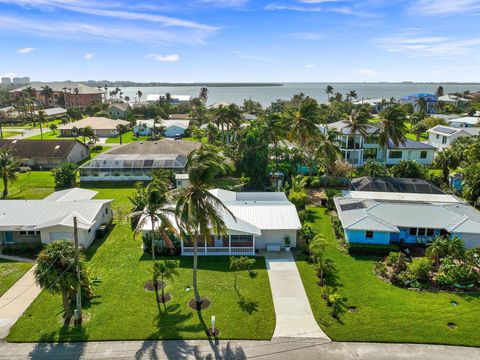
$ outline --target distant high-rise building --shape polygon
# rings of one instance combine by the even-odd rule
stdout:
[[[1,80],[1,84],[4,85],[10,85],[11,83],[11,78],[9,77],[2,77]]]
[[[14,77],[13,80],[13,84],[18,85],[25,85],[30,83],[30,78],[28,77]]]

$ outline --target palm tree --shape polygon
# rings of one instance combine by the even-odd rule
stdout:
[[[357,99],[357,94],[355,90],[351,90],[347,93],[346,97],[347,101],[354,99]]]
[[[446,255],[447,253],[447,246],[446,239],[443,237],[437,237],[437,238],[428,244],[427,243],[426,252],[426,256],[427,256],[434,260],[437,268],[440,264],[440,259]]]
[[[137,94],[139,101],[140,104],[141,100],[141,99],[143,95],[143,92],[140,90],[138,90],[136,94]]]
[[[60,240],[49,243],[38,256],[37,261],[37,265],[34,271],[36,283],[42,288],[54,294],[60,293],[63,301],[64,315],[65,323],[68,323],[73,314],[71,308],[70,303],[73,298],[79,283],[76,271],[76,254],[74,246],[70,240]],[[80,261],[80,282],[85,283],[81,280],[86,280],[87,274],[84,268],[83,261]]]
[[[455,236],[453,237],[446,238],[446,252],[447,254],[456,258],[462,258],[465,252],[465,246],[464,241],[460,238]]]
[[[120,145],[122,145],[122,135],[127,132],[129,130],[127,126],[123,124],[118,124],[116,127],[116,131],[118,132],[119,136]]]
[[[459,164],[459,160],[453,150],[449,148],[445,148],[445,149],[437,153],[434,160],[434,166],[441,168],[442,172],[442,180],[444,184],[448,183],[448,179],[450,171],[450,168],[456,168]]]
[[[39,110],[38,113],[38,119],[40,130],[41,139],[43,139],[43,121],[45,120],[45,116],[46,114],[43,110]]]
[[[176,269],[178,266],[178,261],[170,260],[163,260],[162,262],[154,264],[154,270],[156,278],[160,277],[162,285],[161,288],[161,296],[160,301],[165,304],[167,300],[165,296],[164,290],[166,286],[165,280],[170,280],[168,281],[174,282],[175,278],[179,278],[179,274]]]
[[[221,214],[222,212],[226,213],[237,221],[235,217],[218,198],[208,191],[214,180],[218,175],[224,173],[223,163],[223,159],[215,148],[203,144],[200,149],[195,150],[189,154],[186,166],[189,176],[190,185],[182,191],[179,196],[175,211],[175,215],[177,224],[181,230],[181,235],[184,240],[190,239],[193,243],[193,286],[196,306],[199,311],[203,301],[199,293],[197,279],[198,257],[198,243],[201,236],[206,242],[212,233],[218,235],[225,235],[227,230]]]
[[[278,159],[278,151],[276,151],[278,148],[279,142],[287,138],[288,134],[288,128],[286,124],[285,118],[282,114],[274,113],[270,113],[263,117],[262,119],[266,127],[266,131],[265,132],[268,138],[268,142],[273,145],[273,148],[275,156],[275,167],[273,171],[274,173],[277,169]]]
[[[16,178],[16,170],[19,165],[15,157],[11,148],[0,148],[0,174],[2,178],[3,182],[3,190],[2,197],[5,198],[8,194],[8,181],[13,182]]]
[[[396,147],[405,144],[406,139],[405,134],[407,130],[405,125],[406,113],[401,105],[394,105],[387,108],[380,114],[381,119],[380,122],[380,127],[378,135],[378,141],[384,152],[384,163],[386,163],[387,157],[387,150],[390,143],[391,143]]]
[[[369,124],[368,120],[370,115],[368,109],[362,106],[363,107],[354,108],[351,112],[347,119],[344,121],[345,125],[345,129],[347,132],[347,149],[350,141],[351,136],[353,140],[353,160],[355,159],[355,155],[357,147],[355,141],[355,137],[357,134],[364,138],[368,135]]]
[[[53,133],[55,136],[55,130],[58,128],[56,124],[53,123],[49,125],[49,128]]]
[[[206,87],[202,87],[200,90],[199,96],[198,97],[204,106],[207,102],[208,98],[208,89]]]
[[[139,219],[134,235],[141,231],[148,223],[151,227],[150,239],[151,241],[152,262],[153,272],[153,282],[157,296],[158,302],[158,280],[155,271],[155,261],[156,253],[155,244],[157,235],[159,235],[166,245],[171,248],[174,246],[168,234],[176,234],[177,232],[170,219],[169,214],[174,214],[169,197],[167,196],[168,184],[166,177],[158,177],[146,187],[146,191],[140,191],[135,195],[139,198],[134,201],[131,199],[132,203],[141,203],[145,204],[145,208],[140,210],[137,209],[130,214],[130,218]]]
[[[75,126],[73,126],[71,130],[71,132],[73,135],[75,140],[76,140],[78,135],[79,135],[79,129]]]
[[[300,104],[298,108],[292,108],[287,111],[286,116],[290,124],[290,128],[288,136],[290,140],[298,143],[303,148],[308,139],[315,139],[319,134],[319,130],[318,126],[320,122],[319,117],[319,109],[317,101],[314,99],[307,97]]]
[[[41,87],[42,89],[40,92],[43,97],[44,97],[45,103],[45,107],[47,108],[51,107],[49,105],[49,100],[53,95],[53,89],[47,85]]]
[[[325,93],[326,91],[328,101],[330,101],[331,96],[334,94],[334,88],[330,85],[329,84],[326,88]]]
[[[104,87],[104,93],[105,103],[107,103],[107,99],[108,85],[105,84]]]
[[[319,136],[319,144],[316,156],[317,160],[322,164],[325,170],[326,175],[329,175],[335,167],[336,162],[342,158],[342,153],[338,145],[338,139],[340,135],[336,130],[327,129],[325,133]]]
[[[318,277],[320,280],[320,285],[323,286],[324,284],[324,278],[325,274],[334,270],[334,261],[330,258],[327,257],[324,252],[320,252],[316,257],[315,259],[314,266],[317,273]]]

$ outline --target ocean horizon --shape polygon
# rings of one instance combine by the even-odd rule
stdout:
[[[367,83],[363,82],[337,83],[300,82],[270,83],[241,85],[225,86],[230,83],[207,83],[187,84],[167,86],[158,86],[120,87],[125,96],[129,96],[132,101],[138,101],[137,91],[141,90],[143,94],[142,99],[144,100],[148,94],[168,93],[178,95],[184,95],[197,96],[202,86],[209,88],[208,104],[225,101],[241,105],[245,98],[260,102],[263,106],[267,106],[278,99],[285,100],[289,99],[295,94],[302,93],[315,99],[321,103],[326,103],[328,99],[325,90],[328,85],[333,86],[335,92],[345,94],[352,90],[357,91],[357,99],[380,98],[400,98],[415,93],[434,93],[439,86],[443,86],[445,93],[450,93],[468,91],[473,92],[480,91],[480,83],[455,83],[449,82],[441,83],[425,82],[427,83],[407,82],[394,83],[384,82]]]

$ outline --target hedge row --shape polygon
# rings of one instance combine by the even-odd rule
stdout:
[[[399,250],[398,246],[393,244],[384,245],[372,244],[365,244],[349,243],[348,250],[349,254],[354,255],[352,254],[359,255],[366,255],[385,256],[392,252],[398,252]]]

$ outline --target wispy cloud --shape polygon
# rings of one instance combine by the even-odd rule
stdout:
[[[462,39],[457,39],[446,37],[437,37],[439,36],[427,37],[418,36],[416,37],[396,36],[383,39],[380,40],[380,46],[390,52],[403,52],[411,55],[430,56],[456,56],[480,50],[480,38]]]
[[[450,15],[464,13],[480,12],[480,0],[420,0],[412,3],[411,7],[411,11],[415,13],[420,13],[430,15]]]
[[[161,54],[154,53],[146,55],[146,58],[150,58],[156,61],[165,62],[176,62],[180,61],[180,56],[177,54],[173,54],[163,55]]]
[[[307,69],[313,69],[317,67],[317,65],[313,64],[306,64],[305,67]]]
[[[288,11],[309,12],[319,12],[323,11],[323,8],[319,7],[311,7],[299,5],[281,4],[269,4],[264,7],[265,10],[272,11],[280,11],[284,10]]]
[[[6,73],[1,76],[2,77],[7,77],[11,78],[16,77],[16,73],[10,72],[8,73]]]
[[[84,59],[87,60],[92,60],[94,56],[94,53],[92,52],[88,52],[90,53],[86,53],[84,56]]]
[[[358,75],[369,76],[369,77],[372,76],[378,75],[376,71],[373,69],[368,68],[365,68],[361,69],[357,69],[353,72]]]
[[[337,13],[345,15],[349,15],[363,17],[375,17],[374,13],[359,10],[354,6],[349,5],[337,6],[331,6],[331,4],[342,2],[343,1],[329,0],[301,0],[297,3],[273,3],[269,4],[264,7],[265,10],[274,11],[284,11],[307,12],[330,12]]]
[[[29,18],[10,16],[0,16],[0,29],[5,29],[17,32],[21,32],[56,38],[76,38],[84,40],[86,35],[95,38],[118,42],[123,41],[130,41],[160,44],[169,43],[185,43],[189,44],[196,43],[203,43],[209,32],[198,30],[193,31],[185,29],[171,30],[167,28],[156,28],[125,24],[113,25],[105,25],[86,22],[77,22],[55,21]]]
[[[297,33],[294,33],[290,34],[292,38],[294,38],[300,40],[306,40],[315,41],[324,38],[324,34],[320,33],[308,32],[301,32]]]
[[[32,47],[26,47],[24,48],[19,48],[17,51],[17,53],[24,54],[29,54],[35,51],[36,49]]]

